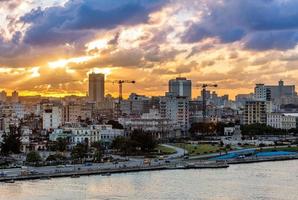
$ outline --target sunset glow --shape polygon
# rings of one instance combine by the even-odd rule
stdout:
[[[17,89],[23,94],[30,94],[34,93],[48,95],[86,94],[87,88],[87,76],[91,71],[104,73],[111,79],[136,79],[137,83],[133,91],[150,95],[162,95],[166,90],[159,85],[166,85],[169,79],[182,75],[192,80],[194,84],[204,82],[219,84],[217,91],[221,94],[229,93],[231,97],[238,93],[249,93],[256,82],[272,84],[281,79],[287,79],[289,84],[298,84],[295,74],[298,70],[297,66],[298,48],[297,32],[298,26],[289,22],[296,17],[296,10],[291,10],[298,5],[292,1],[273,0],[268,2],[252,0],[239,4],[237,0],[225,1],[215,1],[211,0],[195,1],[160,0],[156,1],[124,1],[108,4],[103,1],[25,1],[9,0],[0,2],[1,19],[0,32],[0,76],[1,84],[0,88],[9,91]],[[117,93],[117,88],[110,87],[106,89],[111,93]],[[112,19],[104,15],[105,12],[115,13]],[[255,8],[259,8],[258,17],[251,17],[254,13]],[[132,8],[128,12],[118,13],[127,7]],[[194,96],[199,95],[199,91],[194,88]],[[90,8],[95,15],[88,15]],[[288,15],[283,11],[289,9]],[[12,83],[11,80],[19,80]],[[47,85],[52,86],[48,90]],[[238,11],[243,10],[244,14]]]

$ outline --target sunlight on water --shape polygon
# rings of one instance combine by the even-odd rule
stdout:
[[[123,174],[114,174],[110,177],[102,176],[96,176],[82,177],[78,179],[63,178],[48,180],[41,180],[17,182],[13,184],[0,183],[0,200],[50,200],[54,199],[61,200],[79,200],[86,199],[91,200],[108,199],[180,199],[225,200],[253,200],[257,199],[262,200],[298,200],[298,161],[284,161],[242,165],[234,165],[227,169],[205,170],[189,170],[161,171]]]

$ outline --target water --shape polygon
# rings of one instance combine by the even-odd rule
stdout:
[[[253,154],[253,156],[262,157],[267,157],[278,156],[282,156],[295,155],[298,153],[296,152],[280,151],[264,152],[255,153],[254,151],[252,152],[248,152]],[[213,158],[209,159],[212,160],[225,160],[234,159],[240,157],[241,154],[239,153],[227,153],[227,154]]]
[[[60,200],[80,200],[85,199],[92,200],[107,199],[111,200],[126,199],[132,200],[137,199],[166,199],[170,200],[175,199],[179,200],[186,199],[213,200],[298,200],[298,160],[290,161],[260,163],[240,165],[233,165],[226,169],[187,170],[161,171],[121,174],[114,174],[110,177],[102,176],[96,176],[82,177],[77,179],[65,178],[46,180],[41,180],[18,182],[11,184],[0,183],[0,200],[51,200],[55,199]]]

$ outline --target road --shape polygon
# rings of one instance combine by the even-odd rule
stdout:
[[[174,146],[167,144],[161,144],[162,146],[175,149],[176,151],[176,153],[174,154],[168,155],[167,158],[170,159],[175,159],[183,157],[184,155],[188,153],[186,149],[185,151],[185,149]]]
[[[21,168],[17,168],[1,169],[0,171],[0,175],[3,174],[6,176],[11,177],[17,176],[21,175],[22,170],[32,174],[46,174],[61,173],[77,171],[86,171],[90,170],[107,169],[113,169],[126,167],[128,168],[137,167],[141,167],[146,166],[143,159],[131,159],[128,161],[111,163],[113,162],[101,163],[93,163],[89,166],[83,165],[85,164],[67,165],[52,166],[34,167],[28,166]],[[156,166],[161,165],[165,163],[165,161],[155,160],[151,160],[151,166]]]

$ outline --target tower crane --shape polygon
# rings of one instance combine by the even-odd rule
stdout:
[[[207,109],[206,96],[206,89],[209,87],[218,87],[218,85],[216,84],[204,84],[200,85],[197,85],[197,87],[201,87],[202,88],[202,92],[203,108],[203,122],[206,122]]]
[[[134,84],[137,82],[133,80],[117,80],[112,82],[113,83],[117,83],[119,86],[119,98],[118,96],[119,100],[119,104],[120,102],[123,98],[123,84],[125,83],[129,83]]]
[[[110,82],[114,83],[113,84],[117,83],[119,87],[119,95],[118,99],[117,112],[117,116],[120,116],[121,115],[120,104],[120,103],[123,98],[123,84],[127,83],[130,84],[134,84],[137,82],[134,80],[115,80]]]

